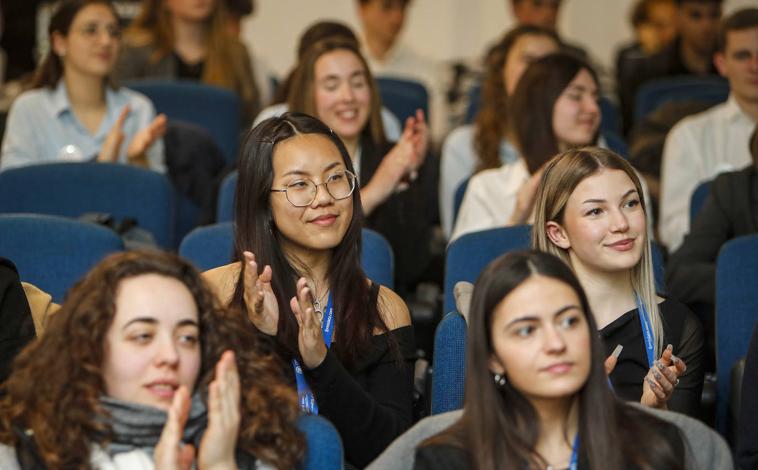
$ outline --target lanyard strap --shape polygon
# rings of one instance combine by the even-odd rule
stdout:
[[[635,293],[637,308],[641,326],[649,367],[652,367],[655,359],[655,347],[650,319],[646,308],[639,295],[640,294]]]
[[[308,385],[301,366],[298,360],[293,357],[292,364],[294,370],[299,400],[301,408],[304,412],[316,415],[318,415],[318,407],[314,396]],[[330,292],[322,323],[322,333],[326,347],[329,348],[331,344],[334,328],[334,318],[331,292]]]
[[[579,441],[579,435],[577,431],[572,447],[571,457],[568,469],[571,470],[578,470],[578,463]]]

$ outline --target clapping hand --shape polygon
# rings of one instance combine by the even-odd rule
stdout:
[[[195,450],[191,444],[182,444],[181,440],[189,412],[190,404],[189,392],[185,386],[180,386],[175,393],[170,407],[168,411],[168,417],[154,452],[154,460],[155,468],[170,470],[189,470],[194,460]]]
[[[644,379],[643,386],[643,394],[641,399],[641,403],[652,407],[665,409],[667,403],[679,382],[679,377],[683,375],[686,370],[686,365],[683,360],[673,355],[673,345],[668,345],[663,352],[660,359],[654,362]]]
[[[270,266],[266,265],[259,276],[255,255],[250,251],[243,252],[244,260],[244,275],[243,279],[244,285],[244,298],[248,317],[258,330],[268,335],[273,336],[277,334],[279,313],[278,304],[271,285],[272,273]]]
[[[297,283],[297,296],[290,299],[290,305],[295,316],[299,327],[298,340],[298,346],[304,365],[308,369],[312,369],[321,364],[326,356],[327,350],[324,340],[321,322],[316,315],[310,290],[305,279],[301,277]]]
[[[235,451],[240,423],[240,382],[233,351],[225,351],[216,365],[215,378],[209,385],[208,406],[208,426],[203,436],[199,451],[198,462],[200,470],[236,470]]]

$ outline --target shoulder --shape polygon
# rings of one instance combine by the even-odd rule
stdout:
[[[675,318],[680,321],[684,321],[688,317],[695,317],[693,312],[684,304],[672,296],[667,296],[659,305],[661,313],[667,320]]]
[[[13,102],[9,111],[11,115],[16,114],[29,112],[42,109],[51,101],[54,90],[44,87],[46,88],[39,88],[26,91],[19,95]]]
[[[444,149],[454,149],[458,150],[463,149],[473,149],[473,142],[475,131],[474,125],[463,125],[452,130],[445,140],[444,145]]]
[[[725,172],[716,176],[711,185],[710,192],[717,197],[748,190],[755,170],[754,165],[750,165],[740,170]]]
[[[43,333],[51,315],[59,310],[60,306],[52,301],[52,296],[33,285],[25,282],[21,282],[32,316],[37,336],[39,336]]]
[[[419,469],[466,469],[471,468],[470,455],[466,450],[455,446],[443,444],[436,444],[419,447],[416,452],[414,468]]]
[[[8,445],[4,444],[0,444],[0,468],[7,470],[22,470],[18,462],[15,449]]]
[[[469,188],[474,187],[488,188],[493,186],[498,189],[503,190],[507,190],[510,192],[516,192],[519,188],[521,184],[508,184],[512,179],[519,180],[528,178],[529,174],[523,159],[519,159],[516,161],[506,163],[497,168],[489,169],[481,171],[472,176],[470,183]]]
[[[672,127],[668,139],[674,141],[688,137],[693,138],[701,137],[705,134],[709,134],[713,130],[712,126],[717,122],[721,120],[726,107],[726,103],[722,103],[702,112],[689,116],[685,117]]]
[[[400,296],[390,289],[384,286],[380,286],[378,297],[378,308],[382,319],[390,330],[394,330],[406,326],[411,325],[410,313],[406,304]]]
[[[216,295],[223,305],[227,305],[231,301],[241,270],[242,265],[239,261],[203,272],[202,276],[211,289]]]

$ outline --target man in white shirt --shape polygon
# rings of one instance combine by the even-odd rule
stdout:
[[[418,53],[410,46],[399,39],[405,20],[407,10],[410,0],[357,0],[358,14],[361,21],[363,30],[362,44],[364,53],[374,76],[382,78],[393,78],[417,81],[426,87],[429,97],[429,121],[432,138],[435,143],[441,143],[449,128],[445,91],[444,68],[441,63]]]
[[[758,121],[758,8],[747,8],[734,13],[723,22],[719,36],[719,47],[714,57],[714,61],[719,73],[728,79],[731,91],[728,101],[705,112],[684,119],[672,129],[666,140],[663,157],[661,177],[661,205],[659,231],[661,240],[671,253],[680,246],[690,226],[689,213],[690,199],[698,184],[712,179],[720,173],[741,168],[752,163],[749,147],[749,138]]]

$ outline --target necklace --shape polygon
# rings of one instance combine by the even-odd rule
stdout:
[[[327,295],[329,291],[328,289],[320,295],[316,294],[314,297],[312,302],[314,310],[319,321],[323,321],[323,310],[322,303]],[[315,282],[313,292],[316,293],[317,291],[315,288]]]

